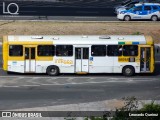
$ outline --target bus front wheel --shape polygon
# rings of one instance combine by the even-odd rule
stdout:
[[[125,66],[122,71],[123,75],[128,76],[133,76],[135,74],[135,70],[134,67],[130,66]]]
[[[59,68],[56,66],[49,66],[46,71],[47,74],[51,76],[57,76],[59,73]]]

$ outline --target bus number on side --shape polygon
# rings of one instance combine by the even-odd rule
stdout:
[[[121,62],[129,62],[129,58],[118,58],[118,61]]]
[[[56,58],[55,63],[58,63],[69,64],[73,64],[73,61],[71,60],[57,59]]]

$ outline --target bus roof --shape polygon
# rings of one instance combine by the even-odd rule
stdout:
[[[3,39],[5,39],[9,42],[15,42],[15,45],[17,42],[21,42],[23,45],[23,42],[28,42],[32,43],[32,41],[37,42],[37,43],[40,42],[44,41],[49,42],[53,42],[53,44],[76,44],[74,45],[83,44],[116,44],[124,42],[128,43],[127,42],[135,43],[136,42],[140,44],[146,44],[148,39],[151,39],[148,41],[152,41],[153,44],[153,42],[152,38],[150,36],[136,35],[99,35],[91,35],[87,36],[75,35],[53,35],[55,36],[48,35],[44,36],[44,35],[33,36],[29,35],[25,36],[21,35],[12,36],[14,35],[10,35],[8,36],[4,36]]]

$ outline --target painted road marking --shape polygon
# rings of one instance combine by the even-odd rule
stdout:
[[[43,81],[40,81],[42,77],[38,77],[35,78],[31,77],[17,77],[17,80],[15,76],[14,75],[14,80],[11,81],[13,82],[9,82],[9,86],[8,84],[7,86],[8,80],[4,80],[7,78],[11,78],[10,77],[2,76],[0,76],[0,78],[4,78],[2,79],[0,79],[0,84],[5,84],[4,85],[0,85],[0,87],[30,87],[47,86],[60,86],[73,85],[77,85],[94,84],[111,83],[129,83],[133,84],[131,83],[143,82],[158,81],[158,78],[125,78],[127,79],[121,78],[115,78],[107,77],[109,78],[103,77],[91,77],[91,80],[90,77],[80,77],[82,78],[86,78],[86,80],[81,82],[74,80],[74,78],[81,78],[79,77],[75,77],[71,79],[67,77],[65,77],[66,78],[67,78],[64,82],[64,77],[57,77],[56,77],[57,79],[50,79],[52,78],[47,79],[46,77],[43,77],[44,78],[46,79],[47,83],[40,83]],[[96,78],[101,78],[103,79],[96,80]],[[19,82],[20,84],[20,81],[22,85],[17,85]],[[25,80],[20,80],[24,78],[25,78],[27,79]],[[58,80],[61,78],[63,78],[62,80]],[[30,78],[29,80],[26,78]],[[22,82],[23,82],[25,83],[22,84]],[[39,82],[38,79],[38,78],[39,78]],[[107,79],[109,80],[106,80]],[[2,80],[2,83],[1,82]]]
[[[135,81],[130,80],[132,81],[109,81],[95,82],[87,82],[77,83],[73,82],[75,83],[69,83],[61,84],[57,83],[51,84],[46,84],[32,85],[25,85],[13,86],[9,85],[11,86],[4,85],[6,86],[0,86],[1,87],[16,87],[14,88],[19,87],[33,87],[46,86],[60,86],[73,85],[79,85],[92,84],[98,84],[112,82],[117,82],[115,83],[120,82],[124,82],[131,83]],[[148,81],[150,81],[149,79]],[[146,82],[146,81],[145,80],[145,82]]]
[[[96,19],[98,17],[73,17],[76,19]]]
[[[148,78],[153,79],[154,79],[153,76],[143,76],[143,78],[133,77],[127,78],[123,76],[118,77],[120,76],[115,77],[117,76],[110,77],[112,76],[102,76],[104,77],[100,76],[66,76],[60,77],[62,76],[52,78],[51,76],[47,77],[49,76],[43,76],[45,77],[39,76],[0,76],[0,78],[13,78],[11,77],[16,78],[22,78],[20,79],[24,78],[37,79],[44,78],[48,79],[47,78],[55,80],[54,79],[64,78],[71,79],[81,78],[98,79],[96,78],[103,79],[109,79],[107,78],[115,80],[124,79],[135,79],[133,80],[138,79],[150,79]]]

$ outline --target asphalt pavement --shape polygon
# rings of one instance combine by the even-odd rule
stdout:
[[[114,13],[114,9],[113,9],[115,5],[119,4],[119,2],[108,1],[102,0],[104,1],[91,1],[93,0],[83,1],[78,0],[76,1],[57,2],[45,1],[14,1],[10,0],[8,1],[4,1],[0,2],[0,19],[3,20],[56,20],[61,21],[61,20],[80,21],[82,20],[87,21],[113,21],[117,20],[116,17],[116,15]],[[7,6],[11,3],[16,3],[18,6],[18,14],[12,14],[14,15],[4,13],[4,9],[6,13],[7,11]],[[9,9],[11,13],[13,13],[17,10],[16,6],[12,5],[11,5]],[[4,5],[5,2],[5,7]]]
[[[37,76],[33,77],[27,76],[15,76],[0,76],[0,96],[2,96],[0,99],[0,110],[7,110],[16,109],[29,108],[60,105],[73,104],[77,104],[91,102],[101,101],[115,99],[121,100],[124,97],[128,97],[135,96],[139,100],[160,100],[159,90],[160,88],[160,81],[159,76],[155,77],[151,76],[139,77],[128,78],[119,76],[114,77],[102,76],[104,77],[98,76],[91,76],[87,77],[83,76],[76,76],[72,75],[72,76],[61,77],[61,76],[57,77],[53,77],[41,76],[37,77]]]
[[[12,5],[10,6],[10,3],[16,3],[19,9],[17,11],[20,16],[26,15],[33,16],[38,16],[42,15],[51,16],[77,16],[81,15],[86,16],[93,16],[91,15],[100,16],[113,16],[113,7],[119,2],[105,1],[94,1],[94,2],[90,0],[86,1],[79,1],[81,0],[75,2],[71,1],[61,2],[40,1],[4,1],[0,2],[0,9],[3,9],[0,11],[0,15],[4,15],[4,11],[3,8],[7,8],[5,9],[6,13],[7,11],[8,4],[10,7],[10,9],[8,10],[12,13],[15,13],[17,9],[18,8],[14,5]]]

